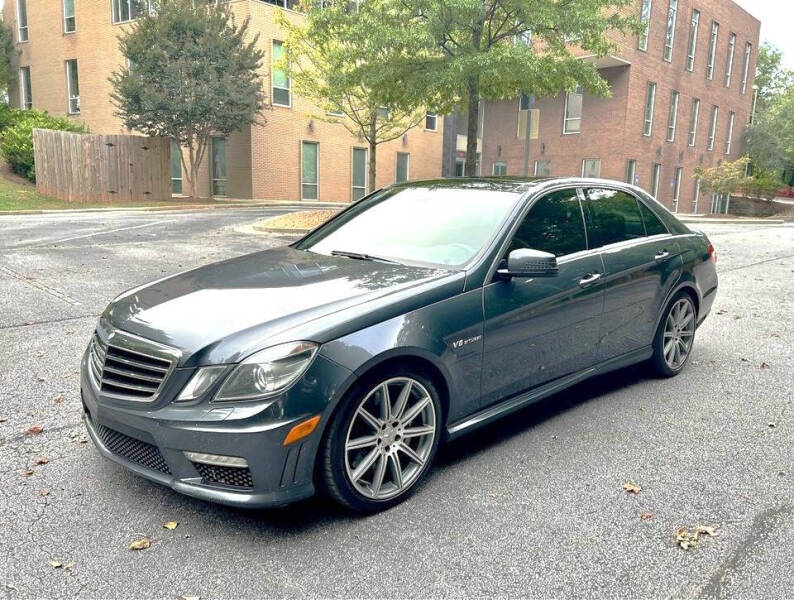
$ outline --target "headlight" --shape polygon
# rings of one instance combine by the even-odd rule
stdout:
[[[298,379],[309,366],[319,346],[313,342],[301,341],[282,344],[257,352],[238,365],[225,381],[215,396],[215,401],[238,401],[262,399],[282,392]]]
[[[218,379],[226,369],[226,366],[215,366],[211,367],[202,367],[197,371],[184,388],[177,399],[177,401],[188,401],[196,399],[203,395]]]

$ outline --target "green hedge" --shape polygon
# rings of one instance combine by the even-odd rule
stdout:
[[[25,177],[35,183],[35,171],[33,141],[33,129],[38,128],[87,133],[89,129],[83,124],[64,117],[55,117],[45,112],[34,110],[20,110],[7,107],[0,110],[0,129],[2,137],[0,144],[0,152],[14,172]]]

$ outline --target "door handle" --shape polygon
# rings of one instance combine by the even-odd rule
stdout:
[[[593,284],[601,278],[601,273],[590,273],[585,275],[582,279],[579,280],[579,285],[582,287],[587,287]]]
[[[655,261],[659,262],[664,260],[670,256],[669,252],[665,250],[661,250],[661,251],[657,253],[654,257]]]

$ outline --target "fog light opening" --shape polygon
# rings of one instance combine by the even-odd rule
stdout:
[[[239,457],[212,454],[195,452],[184,451],[184,455],[193,462],[211,465],[244,468],[248,467],[248,463],[245,458]]]
[[[285,446],[289,445],[306,437],[312,433],[320,422],[321,416],[317,415],[302,422],[294,426],[289,432],[283,441],[283,445]]]

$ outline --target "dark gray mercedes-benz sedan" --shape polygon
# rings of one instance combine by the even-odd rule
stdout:
[[[100,453],[141,475],[191,496],[232,505],[256,507],[285,504],[312,495],[318,488],[349,507],[366,512],[392,506],[414,491],[428,471],[440,442],[460,435],[594,375],[646,360],[662,377],[679,374],[692,351],[695,331],[711,309],[717,288],[716,255],[705,234],[692,231],[639,188],[606,180],[481,178],[417,182],[389,187],[362,199],[293,245],[250,254],[175,275],[119,295],[105,310],[82,360],[81,382],[85,424]]]

